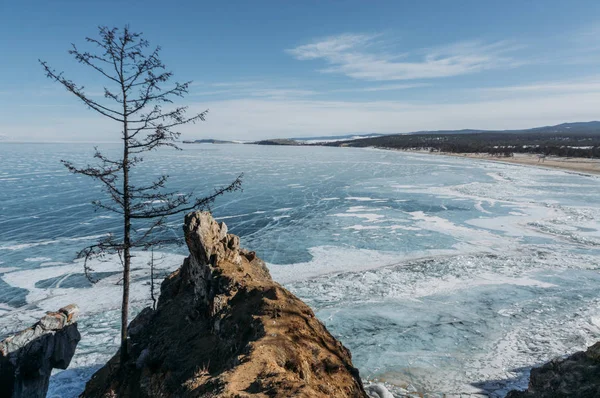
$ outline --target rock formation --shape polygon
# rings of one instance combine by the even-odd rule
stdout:
[[[75,352],[76,347],[81,338],[77,326],[78,307],[72,304],[61,309],[57,312],[49,312],[31,327],[7,338],[0,343],[0,397],[26,397],[30,398],[45,397],[48,389],[50,375],[53,368],[63,369],[67,368]]]
[[[566,358],[553,360],[540,367],[532,369],[528,389],[524,391],[511,391],[506,398],[560,398],[564,397],[593,398],[600,397],[600,341],[583,352],[578,352]]]
[[[118,353],[88,381],[82,397],[152,397],[165,396],[188,397],[366,397],[358,372],[352,365],[350,352],[331,335],[306,304],[272,280],[264,262],[253,253],[239,248],[239,237],[227,233],[226,224],[216,222],[209,213],[197,212],[186,215],[184,229],[190,255],[179,269],[166,278],[162,284],[157,309],[145,308],[129,325],[129,361],[121,364]]]

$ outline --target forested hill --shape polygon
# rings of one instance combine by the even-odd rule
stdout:
[[[380,147],[400,149],[424,149],[432,151],[463,153],[487,153],[502,156],[510,156],[514,153],[529,153],[562,156],[600,157],[600,121],[579,123],[567,123],[559,125],[520,130],[495,131],[477,130],[425,131],[407,134],[400,134],[346,141],[333,142],[324,144],[330,146],[373,147]]]

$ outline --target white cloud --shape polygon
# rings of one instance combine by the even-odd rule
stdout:
[[[115,123],[110,121],[91,112],[81,111],[77,116],[73,115],[66,117],[45,117],[39,120],[34,120],[24,121],[16,125],[6,124],[0,125],[0,135],[4,135],[7,141],[27,142],[31,141],[36,142],[118,142],[120,137],[119,126]]]
[[[505,41],[486,44],[480,41],[464,41],[441,47],[421,50],[416,54],[399,53],[394,55],[381,50],[380,35],[345,34],[326,38],[285,51],[299,60],[315,60],[320,59],[326,61],[330,66],[320,71],[326,73],[337,73],[358,79],[376,81],[423,79],[456,76],[504,67],[513,67],[521,64],[506,54],[521,48],[513,43]]]
[[[255,97],[283,98],[296,97],[301,97],[313,95],[318,94],[318,92],[311,90],[302,89],[284,88],[267,89],[260,89],[252,90],[248,95]]]
[[[193,91],[190,96],[197,97],[204,97],[218,95],[226,95],[229,97],[256,97],[276,99],[283,99],[304,98],[312,96],[321,96],[334,93],[347,92],[369,92],[392,91],[404,90],[432,86],[428,83],[414,83],[410,84],[393,84],[373,86],[336,89],[299,89],[294,87],[274,86],[267,85],[222,89],[203,91]]]
[[[308,60],[322,58],[335,59],[339,57],[343,54],[359,48],[365,48],[379,35],[349,34],[344,34],[336,36],[332,36],[319,41],[314,42],[310,44],[302,45],[293,49],[286,50],[300,60]]]
[[[574,93],[578,92],[582,93],[591,92],[596,92],[600,91],[600,77],[594,76],[596,77],[589,77],[584,80],[580,79],[579,80],[551,82],[539,82],[531,84],[519,85],[513,86],[495,87],[480,89],[481,92],[492,94],[504,94],[511,93],[521,95],[527,93],[533,94],[546,93]]]
[[[193,91],[190,95],[194,97],[202,97],[218,95],[226,95],[230,97],[261,97],[274,99],[293,98],[303,97],[320,94],[316,91],[307,89],[299,89],[291,87],[275,87],[267,85],[263,86],[257,86],[233,86],[234,88],[221,89],[205,91]]]
[[[391,101],[342,101],[250,98],[191,104],[190,112],[201,111],[211,108],[206,122],[186,126],[180,129],[185,138],[261,139],[265,138],[330,135],[353,133],[395,133],[425,130],[472,128],[489,129],[516,129],[563,123],[569,121],[599,120],[600,89],[594,92],[574,92],[552,93],[542,92],[534,96],[528,95],[482,101],[477,100],[461,103],[434,103],[428,104]],[[58,119],[45,121],[36,125],[1,126],[0,133],[8,136],[10,140],[60,141],[66,140],[89,141],[112,141],[118,138],[118,129],[116,125],[98,117],[82,118],[70,117],[67,123],[60,123]]]
[[[259,81],[238,81],[236,82],[220,82],[210,83],[211,86],[218,87],[243,87],[254,86],[260,83]]]
[[[600,75],[592,75],[584,79],[540,82],[523,85],[462,90],[462,98],[467,94],[468,99],[452,103],[444,102],[401,101],[333,100],[317,95],[312,90],[256,88],[240,97],[231,97],[217,101],[213,98],[190,103],[190,113],[211,109],[206,122],[182,127],[183,138],[216,138],[249,140],[279,137],[316,136],[355,133],[397,133],[424,130],[476,128],[485,129],[510,129],[534,127],[573,121],[600,120]],[[53,110],[37,120],[27,120],[4,118],[5,124],[0,125],[0,134],[17,141],[113,141],[119,138],[119,126],[78,107],[60,114]],[[383,91],[421,85],[416,84],[396,84],[351,88],[346,90]],[[15,120],[14,124],[7,124],[8,120]]]
[[[380,86],[376,86],[356,88],[340,89],[332,90],[332,92],[371,92],[388,91],[405,90],[414,88],[429,87],[431,86],[431,84],[425,83],[416,83],[412,84],[392,84]]]

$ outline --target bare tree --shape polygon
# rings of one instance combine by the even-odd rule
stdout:
[[[228,185],[217,189],[207,196],[199,197],[193,192],[185,194],[166,191],[165,186],[168,176],[164,175],[149,183],[133,183],[131,170],[143,160],[141,154],[163,147],[177,148],[176,141],[181,134],[173,130],[178,126],[205,120],[207,111],[187,117],[187,107],[173,105],[173,100],[188,93],[189,83],[175,83],[167,89],[162,87],[173,77],[159,57],[160,47],[150,50],[148,41],[142,38],[142,34],[131,32],[127,25],[124,29],[99,27],[99,38],[86,38],[87,42],[96,48],[93,52],[80,51],[74,44],[69,52],[78,62],[90,68],[107,83],[103,91],[103,97],[85,94],[84,87],[76,84],[40,60],[47,76],[58,82],[85,104],[89,108],[118,124],[121,129],[122,157],[110,158],[95,148],[95,164],[79,168],[68,161],[62,161],[69,171],[90,177],[101,182],[108,195],[108,199],[94,201],[95,208],[117,213],[123,218],[123,236],[112,234],[81,251],[78,256],[85,258],[84,265],[87,276],[90,270],[88,259],[117,253],[123,266],[123,291],[121,313],[121,364],[127,359],[127,333],[132,249],[137,248],[147,249],[166,241],[153,236],[157,229],[164,225],[164,221],[167,217],[194,209],[207,208],[218,196],[241,188],[241,175]],[[139,225],[145,226],[143,233]]]

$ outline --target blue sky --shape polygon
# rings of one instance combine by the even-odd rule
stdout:
[[[192,112],[211,109],[207,122],[181,128],[184,138],[250,139],[359,133],[393,133],[419,130],[471,128],[494,129],[517,128],[600,119],[600,1],[588,1],[248,1],[226,2],[174,1],[172,6],[163,1],[6,1],[1,3],[0,46],[3,67],[0,76],[0,138],[12,141],[115,141],[119,128],[85,108],[60,87],[45,77],[37,60],[41,58],[93,93],[101,90],[105,82],[89,70],[77,64],[67,53],[71,42],[85,47],[85,36],[95,36],[99,25],[120,27],[126,24],[163,50],[161,56],[178,81],[194,80],[185,102]]]

